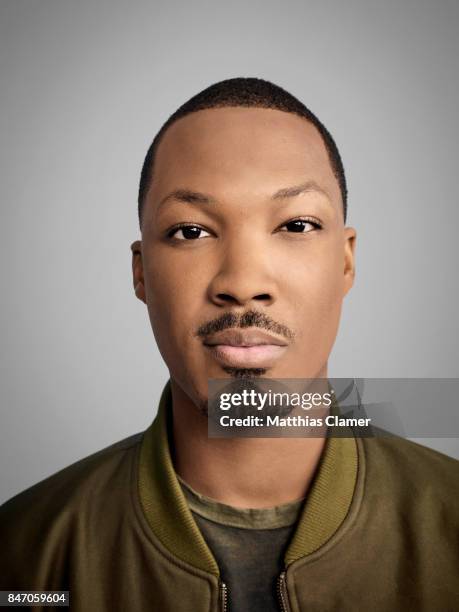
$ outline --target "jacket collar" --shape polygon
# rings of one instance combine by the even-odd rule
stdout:
[[[141,505],[148,523],[154,534],[171,553],[183,561],[199,569],[219,577],[219,568],[192,515],[175,473],[170,452],[169,436],[172,416],[172,398],[169,380],[162,393],[157,414],[153,422],[144,433],[141,443],[138,478],[138,486]],[[311,484],[297,528],[285,555],[286,568],[295,561],[312,553],[328,541],[339,528],[348,513],[356,486],[358,467],[356,440],[352,437],[328,437],[316,473]]]

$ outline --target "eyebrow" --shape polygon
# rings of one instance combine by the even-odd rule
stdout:
[[[291,187],[284,188],[277,191],[271,198],[275,200],[280,199],[285,199],[293,197],[300,195],[304,193],[314,192],[318,192],[324,195],[329,199],[329,194],[321,187],[316,182],[311,180],[299,185]]]
[[[174,200],[186,203],[195,204],[209,204],[216,203],[216,199],[201,193],[186,189],[178,189],[171,192],[162,199],[159,204],[158,208],[162,207],[164,204],[170,200]]]
[[[198,192],[186,189],[177,189],[166,195],[160,202],[158,208],[162,207],[168,200],[174,200],[185,203],[202,205],[209,204],[214,204],[218,201],[211,196]],[[308,181],[302,184],[281,189],[275,192],[271,197],[272,200],[286,199],[298,196],[305,193],[314,192],[318,192],[330,199],[329,194],[314,181]]]

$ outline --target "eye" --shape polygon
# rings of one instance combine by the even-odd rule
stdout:
[[[295,219],[288,222],[281,226],[280,231],[285,231],[297,233],[307,233],[314,230],[322,229],[321,224],[316,221],[312,219]]]
[[[182,225],[171,230],[168,234],[168,238],[173,238],[179,240],[194,240],[208,236],[210,236],[209,232],[205,231],[205,230],[198,226],[192,225]]]

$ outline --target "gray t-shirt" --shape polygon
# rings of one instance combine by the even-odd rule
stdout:
[[[292,536],[305,499],[265,509],[241,509],[217,502],[196,492],[178,476],[178,478],[193,516],[220,568],[221,578],[228,588],[229,612],[279,612],[279,604],[277,590],[277,579],[284,569],[283,556]]]

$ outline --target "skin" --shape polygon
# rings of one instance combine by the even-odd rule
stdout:
[[[136,296],[147,305],[154,336],[170,373],[173,399],[174,437],[173,459],[176,471],[196,490],[221,502],[241,507],[267,507],[304,497],[324,446],[324,438],[207,438],[207,420],[201,409],[206,405],[208,379],[231,377],[197,333],[201,326],[214,323],[227,312],[239,316],[251,310],[262,314],[287,342],[281,354],[262,373],[269,378],[327,378],[327,362],[337,334],[343,299],[353,284],[356,231],[344,225],[341,194],[321,137],[314,125],[293,114],[271,109],[233,107],[198,111],[178,120],[167,130],[157,150],[153,179],[145,199],[141,237],[131,245],[133,277]],[[197,227],[189,240],[190,230],[171,233],[180,222]],[[305,220],[302,233],[291,231],[298,219]]]

